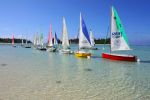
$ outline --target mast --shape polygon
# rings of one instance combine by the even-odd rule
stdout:
[[[26,37],[26,45],[27,43],[27,35]]]
[[[22,36],[22,46],[23,44],[23,34]]]
[[[105,47],[108,36],[110,33],[110,28],[109,30],[110,25],[109,24],[106,32],[107,34],[105,38],[103,49],[104,51],[104,47]],[[109,21],[109,23],[110,23],[110,22]],[[110,46],[109,47],[110,49]]]
[[[79,24],[80,22],[79,31],[79,36],[78,34],[79,42],[79,46],[78,50],[80,50],[81,38],[82,26],[81,20],[82,22],[81,16],[82,18],[81,11],[80,13],[80,20]]]
[[[113,9],[113,5],[110,10],[110,16],[111,14],[110,21],[110,54],[112,52],[111,47],[112,49],[111,44],[111,37],[112,25],[112,17]]]

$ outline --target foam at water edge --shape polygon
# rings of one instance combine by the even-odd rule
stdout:
[[[92,57],[88,56],[86,57],[89,59]]]

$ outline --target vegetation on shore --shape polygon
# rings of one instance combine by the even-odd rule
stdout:
[[[110,44],[110,38],[106,38],[108,39],[95,39],[95,43],[98,44]],[[12,41],[12,39],[8,38],[0,38],[0,43],[11,43]],[[78,44],[79,40],[80,39],[70,39],[69,42],[70,40],[71,44]],[[15,38],[14,41],[16,43],[21,43],[22,41],[22,39]],[[32,43],[29,39],[28,41],[27,39],[28,43]],[[61,40],[58,40],[58,43],[61,43]],[[23,40],[25,44],[26,39],[23,39]]]
[[[110,38],[106,38],[108,39],[94,39],[96,45],[97,44],[110,44]],[[79,41],[79,39],[70,39],[70,42],[73,44],[77,44]]]
[[[11,43],[12,41],[12,39],[8,38],[0,38],[0,43]],[[22,41],[22,39],[19,39],[15,38],[14,41],[16,43],[21,43]],[[29,40],[27,40],[28,43],[33,43]],[[26,39],[23,39],[24,43],[26,42]]]

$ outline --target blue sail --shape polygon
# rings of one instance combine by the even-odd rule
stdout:
[[[91,43],[88,31],[87,30],[85,23],[82,17],[82,30],[84,35],[90,44],[91,44]]]
[[[56,32],[55,33],[55,44],[58,44],[58,40]]]

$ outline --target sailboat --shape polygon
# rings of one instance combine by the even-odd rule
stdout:
[[[44,46],[43,39],[43,34],[41,34],[39,38],[38,36],[37,46],[37,49],[42,51],[46,51],[46,47]]]
[[[137,61],[137,57],[132,55],[127,55],[117,54],[113,54],[112,51],[128,50],[132,50],[131,49],[129,46],[127,38],[122,24],[121,25],[121,21],[117,13],[117,12],[114,7],[112,7],[111,12],[111,27],[110,34],[111,36],[110,53],[102,53],[102,58],[110,59],[113,60],[128,61],[136,62]]]
[[[91,46],[92,47],[88,49],[94,50],[98,50],[99,49],[95,47],[94,48],[95,44],[93,33],[91,29],[89,33],[90,33],[90,36]]]
[[[91,53],[86,52],[82,50],[81,52],[81,49],[86,48],[91,48],[91,42],[90,37],[87,30],[85,23],[82,17],[81,12],[80,14],[80,22],[79,35],[79,51],[75,52],[75,56],[79,57],[83,57],[87,58],[91,56]]]
[[[14,44],[14,34],[12,37],[12,46],[15,47],[17,46]]]
[[[40,44],[39,43],[39,36],[37,32],[34,36],[33,44],[36,49]]]
[[[23,36],[22,38],[22,45],[21,43],[22,47],[27,48],[31,48],[31,45],[28,44],[28,41],[26,36],[25,43],[24,45]]]
[[[38,33],[34,34],[33,43],[33,45],[36,49],[38,42],[37,44],[38,40],[38,34],[36,34]]]
[[[50,30],[48,38],[48,42],[47,51],[54,52],[56,51],[56,48],[54,47],[52,34],[52,26],[50,24]]]
[[[24,45],[23,36],[22,34],[21,45],[22,47]]]
[[[54,46],[57,50],[58,41],[58,38],[56,33],[55,31],[54,42]]]
[[[63,31],[62,36],[63,34],[62,39],[62,50],[61,48],[60,53],[68,54],[72,54],[73,53],[70,49],[70,46],[68,36],[67,28],[65,18],[63,16]]]
[[[26,41],[25,39],[26,43],[24,45],[25,48],[31,48],[31,47],[28,42],[27,38],[26,36]]]

